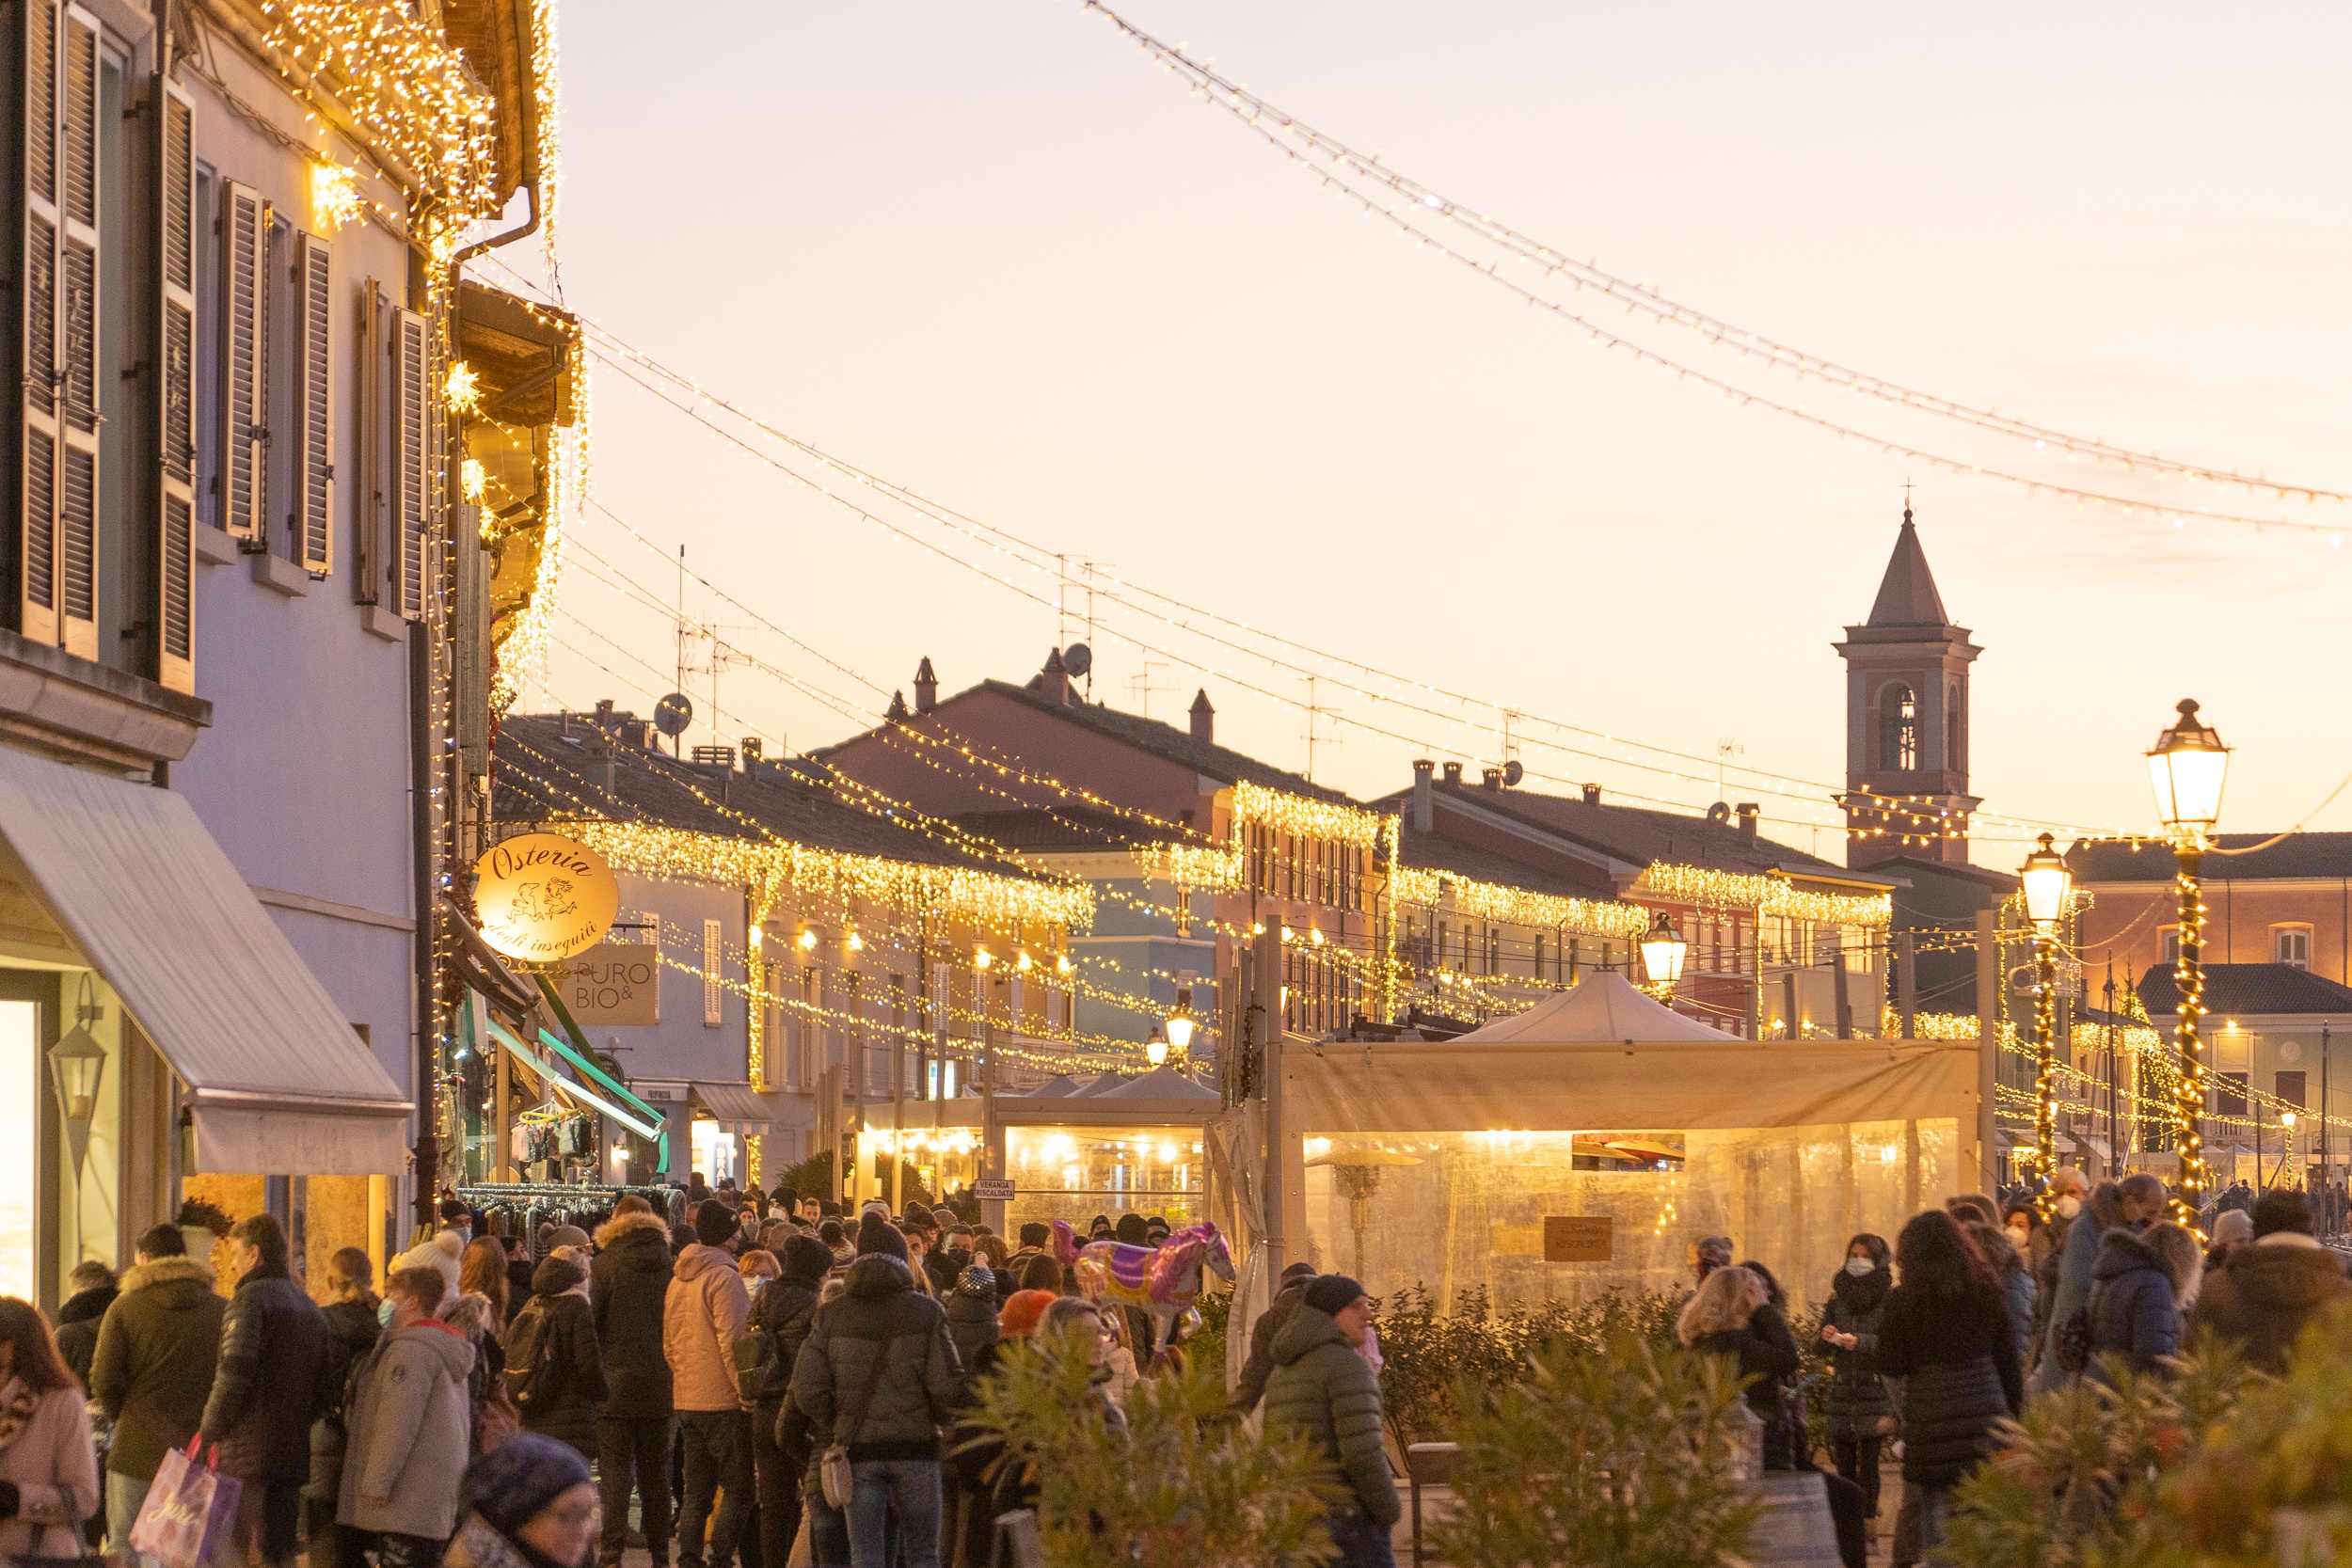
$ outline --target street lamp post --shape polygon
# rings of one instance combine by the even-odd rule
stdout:
[[[1676,929],[1666,912],[1659,910],[1655,914],[1650,928],[1641,941],[1640,947],[1645,970],[1652,990],[1661,1002],[1669,1002],[1678,983],[1689,945]]]
[[[2050,1202],[2049,1181],[2057,1167],[2055,1117],[2056,942],[2057,927],[2072,898],[2072,879],[2064,858],[2054,847],[2052,834],[2042,833],[2038,847],[2028,855],[2021,871],[2024,899],[2033,927],[2036,971],[2034,1033],[2037,1070],[2035,1092],[2035,1160],[2043,1188],[2036,1203],[2045,1211]]]
[[[2299,1187],[2301,1182],[2291,1180],[2296,1174],[2294,1164],[2295,1133],[2298,1117],[2294,1110],[2285,1110],[2280,1113],[2284,1144],[2280,1169],[2281,1182],[2293,1187]]]
[[[2204,1156],[2200,1123],[2205,1112],[2206,1076],[2199,1025],[2202,1015],[2201,935],[2205,911],[2201,899],[2201,860],[2218,815],[2230,752],[2213,729],[2198,721],[2198,703],[2184,699],[2178,705],[2178,721],[2161,734],[2147,756],[2159,816],[2170,832],[2175,852],[2178,930],[2176,1045],[2181,1058],[2174,1116],[2180,1168],[2174,1201],[2185,1222],[2194,1223],[2211,1185],[2210,1167]]]

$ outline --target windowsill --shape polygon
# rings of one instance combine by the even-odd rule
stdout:
[[[250,555],[252,578],[255,582],[277,593],[290,597],[307,595],[310,577],[305,568],[271,551],[261,551]]]
[[[362,625],[366,631],[388,641],[405,642],[408,640],[410,623],[380,605],[372,604],[360,606]]]
[[[234,562],[241,555],[240,542],[222,530],[208,524],[199,524],[193,529],[195,553],[199,561],[212,565],[223,565]]]

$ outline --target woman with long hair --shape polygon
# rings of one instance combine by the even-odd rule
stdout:
[[[1898,1283],[1886,1293],[1873,1363],[1879,1373],[1906,1380],[1902,1408],[1904,1481],[1920,1488],[1920,1547],[1940,1545],[1957,1483],[1996,1448],[1999,1424],[2022,1412],[2024,1397],[2016,1339],[2002,1283],[1993,1265],[1950,1213],[1932,1209],[1913,1217],[1899,1235],[1896,1246]]]
[[[461,1259],[457,1292],[444,1302],[439,1315],[449,1327],[466,1338],[476,1353],[468,1381],[472,1449],[478,1454],[516,1428],[519,1419],[505,1391],[503,1336],[516,1311],[510,1308],[511,1259],[505,1240],[483,1236],[469,1244]]]
[[[85,1392],[64,1362],[48,1323],[29,1302],[0,1296],[0,1559],[44,1557],[78,1558],[84,1554],[79,1527],[97,1513],[101,1505],[100,1477]]]

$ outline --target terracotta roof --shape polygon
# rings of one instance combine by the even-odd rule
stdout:
[[[1916,532],[1910,509],[1906,507],[1899,536],[1867,624],[1871,626],[1943,627],[1949,622]]]
[[[1658,862],[1751,875],[1773,871],[1889,886],[1899,878],[1853,871],[1768,839],[1745,834],[1736,824],[1646,808],[1544,795],[1522,789],[1491,790],[1482,786],[1436,782],[1432,787],[1440,794],[1555,833],[1640,866]],[[1411,791],[1407,789],[1373,802],[1374,810],[1410,812]]]
[[[991,679],[940,702],[931,712],[944,713],[982,689],[1026,705],[1225,784],[1248,782],[1308,798],[1341,803],[1355,803],[1343,793],[1318,785],[1300,775],[1264,764],[1229,748],[1197,739],[1186,730],[1084,701],[1058,704],[1039,691],[1009,682]],[[825,759],[875,730],[809,753]]]
[[[1024,872],[1003,861],[964,853],[879,814],[839,801],[821,784],[822,771],[803,760],[758,762],[754,772],[681,761],[613,739],[612,789],[604,790],[602,758],[591,750],[602,737],[587,715],[509,715],[500,729],[493,753],[493,818],[502,822],[533,822],[554,817],[594,816],[753,840],[769,835],[819,847],[928,864],[964,865],[1019,878]],[[631,715],[614,714],[614,733],[643,730]],[[707,804],[696,791],[725,806]]]
[[[2352,878],[2352,832],[2292,832],[2269,847],[2240,854],[2208,854],[2202,866],[2207,881]],[[2135,843],[2122,840],[2080,841],[2067,852],[2067,862],[2079,882],[2169,882],[2175,875],[2175,860],[2169,847],[2160,842]],[[2215,847],[2226,850],[2262,845],[2277,835],[2261,833],[2217,834]]]
[[[1399,852],[1404,865],[1556,896],[1613,901],[1617,892],[1612,879],[1597,867],[1582,879],[1534,867],[1505,855],[1439,835],[1422,833],[1406,823],[1400,834]]]
[[[2352,989],[2292,965],[2275,964],[2207,964],[2203,966],[2203,1000],[2209,1026],[2218,1019],[2284,1015],[2330,1015],[2352,1021]],[[2145,1009],[2153,1016],[2172,1015],[2177,1006],[2178,990],[2171,963],[2150,966],[2136,988]]]

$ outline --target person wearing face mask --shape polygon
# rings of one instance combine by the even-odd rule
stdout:
[[[357,1369],[347,1421],[348,1435],[336,1517],[339,1524],[374,1536],[379,1568],[439,1568],[445,1544],[458,1522],[456,1500],[469,1449],[471,1417],[468,1380],[476,1357],[465,1335],[438,1316],[448,1292],[444,1276],[434,1267],[398,1269],[388,1279],[385,1300],[390,1310],[388,1327]],[[525,1439],[518,1434],[501,1448]]]
[[[2034,1234],[2040,1227],[2038,1219],[2029,1202],[2009,1204],[2004,1212],[2003,1226],[2010,1244],[2024,1261],[2029,1272],[2033,1269]]]
[[[1895,1408],[1884,1382],[1871,1367],[1886,1295],[1893,1282],[1888,1243],[1875,1233],[1859,1233],[1851,1238],[1844,1265],[1833,1280],[1830,1297],[1824,1308],[1820,1338],[1831,1349],[1833,1370],[1826,1402],[1827,1432],[1833,1463],[1838,1474],[1861,1489],[1865,1519],[1876,1519],[1880,1504],[1880,1454],[1894,1427]]]
[[[2136,1236],[2164,1212],[2167,1200],[2163,1181],[2149,1173],[2139,1171],[2117,1182],[2100,1182],[2070,1227],[2059,1259],[2056,1295],[2045,1317],[2047,1326],[2040,1346],[2042,1366],[2034,1390],[2041,1393],[2061,1386],[2074,1376],[2058,1365],[2056,1341],[2067,1323],[2085,1308],[2096,1285],[2095,1272],[2106,1232],[2120,1227]]]
[[[466,1470],[456,1501],[463,1519],[446,1555],[447,1568],[580,1568],[596,1544],[601,1520],[597,1496],[586,1461],[570,1446],[525,1432],[474,1461]]]
[[[2058,1300],[2066,1244],[2090,1194],[2088,1180],[2077,1167],[2062,1166],[2053,1174],[2049,1185],[2048,1219],[2031,1233],[2029,1262],[2037,1284],[2037,1307],[2032,1335],[2033,1356],[2029,1373],[2036,1392],[2045,1390],[2051,1325]],[[2082,1262],[2082,1274],[2087,1291],[2089,1257]]]
[[[383,1331],[379,1317],[380,1301],[373,1289],[373,1264],[364,1250],[344,1246],[331,1257],[326,1271],[328,1300],[323,1310],[328,1326],[327,1405],[312,1427],[310,1474],[302,1503],[310,1568],[364,1568],[358,1534],[336,1524],[348,1432],[349,1401],[356,1367],[371,1352]]]

